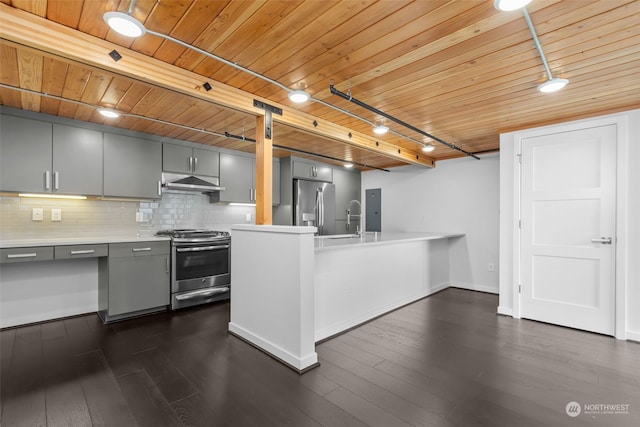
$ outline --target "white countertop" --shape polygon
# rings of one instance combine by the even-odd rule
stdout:
[[[0,249],[11,248],[46,246],[79,245],[94,244],[122,243],[129,242],[158,241],[170,241],[169,237],[125,235],[126,236],[112,236],[71,237],[56,237],[46,238],[24,239],[20,239],[0,240]]]
[[[315,236],[315,251],[329,250],[375,244],[391,244],[403,242],[425,240],[447,239],[450,238],[463,237],[465,233],[416,232],[367,232],[360,236],[350,235]]]

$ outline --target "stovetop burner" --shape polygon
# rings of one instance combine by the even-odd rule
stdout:
[[[161,236],[168,236],[175,240],[185,241],[206,241],[226,239],[230,238],[230,233],[225,231],[221,231],[198,229],[177,229],[175,230],[162,230],[157,232],[156,235]]]

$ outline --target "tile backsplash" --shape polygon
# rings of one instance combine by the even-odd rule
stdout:
[[[9,196],[0,196],[0,239],[5,240],[26,238],[73,237],[113,235],[133,235],[150,236],[160,229],[201,228],[228,231],[233,224],[255,223],[255,206],[233,206],[221,204],[211,204],[208,197],[197,193],[164,193],[162,200],[150,202],[101,200],[76,200],[41,198],[25,198]],[[32,208],[43,208],[43,221],[32,221]],[[51,221],[51,209],[60,209],[62,213],[62,221]],[[143,222],[136,222],[136,213],[142,216]],[[251,221],[246,221],[249,214]]]

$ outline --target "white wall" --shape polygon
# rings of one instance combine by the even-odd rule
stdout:
[[[617,328],[616,337],[640,341],[640,170],[640,109],[632,111],[573,122],[582,124],[586,127],[614,122],[618,127],[618,186],[617,209],[618,245],[616,273],[617,287],[617,326],[623,324],[622,330]],[[501,135],[500,196],[501,221],[500,226],[500,293],[499,312],[505,314],[517,314],[513,296],[516,247],[514,240],[517,235],[517,219],[514,214],[518,201],[516,184],[517,159],[516,161],[517,143],[516,132]],[[547,126],[547,129],[553,129],[564,125]]]
[[[464,288],[498,293],[499,215],[499,154],[482,155],[480,161],[470,157],[439,161],[434,169],[426,169],[415,166],[392,168],[391,172],[371,171],[362,174],[362,195],[366,189],[382,188],[382,231],[460,232],[467,234],[464,238],[452,240],[450,265],[452,285]],[[493,272],[487,271],[490,263],[496,268]]]

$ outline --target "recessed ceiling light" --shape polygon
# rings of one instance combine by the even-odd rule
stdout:
[[[374,133],[381,135],[387,133],[389,130],[390,129],[386,126],[382,125],[376,125],[373,129]]]
[[[310,99],[310,95],[306,92],[304,90],[298,89],[290,92],[289,92],[288,96],[291,101],[295,103],[302,103],[307,101]]]
[[[99,108],[98,111],[101,115],[107,118],[116,118],[120,116],[120,113],[112,109],[106,108]]]
[[[122,35],[129,37],[138,37],[144,34],[146,30],[142,23],[130,15],[122,12],[106,12],[103,16],[103,20],[108,24],[111,29]]]
[[[349,162],[350,163],[345,163],[344,166],[346,168],[351,168],[355,165],[354,164]]]
[[[546,93],[556,92],[566,86],[570,82],[566,79],[558,78],[552,78],[543,83],[538,86],[538,90],[541,92]]]
[[[435,146],[431,144],[427,144],[422,147],[422,151],[425,152],[430,152],[434,151],[435,147]]]
[[[531,2],[531,0],[494,0],[494,7],[499,10],[506,11],[511,11],[519,9],[525,6]]]

